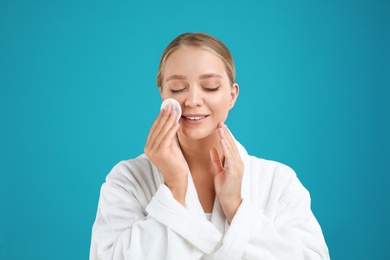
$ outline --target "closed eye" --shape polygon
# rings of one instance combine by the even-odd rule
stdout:
[[[178,93],[184,90],[184,88],[182,89],[171,89],[171,92],[174,93]]]
[[[212,88],[205,88],[203,89],[209,92],[212,92],[220,90],[219,89],[219,85],[218,87]]]

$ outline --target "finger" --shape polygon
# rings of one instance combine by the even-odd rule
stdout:
[[[225,159],[225,169],[227,168],[229,169],[233,169],[234,163],[235,161],[230,148],[229,148],[227,143],[225,139],[221,139],[220,142],[224,155]]]
[[[156,138],[159,134],[163,125],[166,120],[166,112],[165,110],[161,110],[161,111],[150,130],[149,135],[147,141],[146,147],[145,148],[149,150],[153,150],[155,144]]]
[[[172,143],[172,139],[175,138],[177,132],[180,126],[180,124],[179,123],[175,123],[161,139],[160,141],[159,148],[163,147],[168,148]],[[179,145],[176,142],[177,146]]]
[[[166,110],[161,109],[160,112],[153,123],[153,124],[150,129],[147,139],[147,142],[148,144],[155,131],[157,126],[161,120],[162,117],[165,111]]]
[[[218,131],[220,138],[221,146],[223,149],[225,157],[226,156],[229,154],[230,155],[232,154],[233,150],[232,151],[232,146],[228,138],[225,127],[224,127],[222,123],[221,126],[218,130]],[[232,157],[229,158],[232,159]]]
[[[232,171],[238,173],[242,173],[241,167],[242,161],[240,154],[235,141],[229,130],[228,130],[226,125],[222,122],[221,121],[218,125],[218,133],[220,137],[220,142],[225,159],[225,169],[229,169],[228,173],[229,172]]]
[[[241,157],[235,141],[229,130],[225,124],[222,124],[223,132],[222,134],[223,138],[226,142],[227,146],[230,150],[234,158],[237,162],[241,160]]]
[[[229,147],[231,147],[231,148],[236,150],[237,151],[239,150],[237,149],[235,141],[232,135],[231,134],[231,133],[225,124],[222,124],[223,134],[224,138],[228,143]]]
[[[210,148],[210,156],[212,161],[213,167],[214,165],[215,173],[217,174],[223,171],[223,169],[222,164],[220,159],[219,154],[216,148],[212,148],[211,150]]]
[[[169,106],[165,109],[167,110],[162,110],[151,128],[149,136],[149,140],[153,140],[154,143],[155,138],[160,134],[161,130],[164,126],[169,117],[170,111],[171,113],[171,109]]]
[[[170,140],[176,132],[178,128],[169,135],[167,135],[171,129],[175,127],[177,124],[175,123],[176,115],[177,112],[174,110],[169,111],[169,108],[166,113],[168,114],[168,118],[163,118],[161,123],[157,126],[159,127],[155,134],[154,139],[153,148],[154,146],[156,150],[157,149],[161,146],[163,140],[167,139]]]

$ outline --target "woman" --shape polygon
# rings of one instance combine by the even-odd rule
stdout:
[[[261,159],[248,155],[244,147],[236,141],[224,123],[239,94],[239,87],[235,81],[235,70],[231,54],[224,44],[212,36],[201,33],[187,33],[179,36],[170,43],[162,55],[158,72],[157,83],[162,99],[172,98],[178,101],[183,111],[179,123],[175,122],[177,112],[170,106],[160,112],[151,128],[145,145],[144,154],[135,159],[121,162],[113,168],[102,187],[96,220],[93,227],[90,259],[306,259],[330,259],[321,229],[310,208],[310,196],[291,169],[279,163]]]

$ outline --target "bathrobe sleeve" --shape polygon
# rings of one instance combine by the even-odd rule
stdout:
[[[174,199],[169,189],[161,182],[161,177],[146,158],[119,164],[111,171],[101,189],[96,219],[93,227],[90,254],[90,259],[199,259],[204,255],[213,251],[221,239],[222,235],[211,223],[191,213]]]
[[[289,167],[279,164],[264,167],[263,162],[261,166],[251,165],[250,170],[247,174],[244,187],[245,191],[242,202],[228,230],[223,239],[223,246],[217,251],[216,259],[289,259],[293,260],[306,259],[330,259],[327,247],[320,227],[310,208],[310,196],[308,192],[302,185],[294,173]],[[258,172],[263,173],[256,176]]]

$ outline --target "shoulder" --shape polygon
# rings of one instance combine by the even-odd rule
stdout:
[[[250,183],[252,183],[255,185],[268,185],[266,186],[274,185],[277,187],[282,188],[288,184],[291,179],[297,178],[295,173],[293,169],[286,165],[282,163],[276,161],[259,158],[255,156],[249,154],[243,146],[238,142],[236,142],[240,155],[243,160],[245,166],[243,180],[247,185],[251,186]]]
[[[266,173],[281,174],[295,175],[295,173],[293,169],[287,165],[273,160],[271,160],[260,158],[253,156],[249,156],[249,161],[252,167],[257,167],[261,169],[262,171]]]
[[[282,163],[276,161],[259,158],[255,156],[249,154],[243,145],[236,141],[236,145],[240,154],[241,158],[242,158],[245,166],[244,176],[246,175],[249,177],[256,177],[260,174],[263,178],[267,176],[272,177],[281,175],[288,176],[296,176],[295,172],[288,166]]]
[[[139,157],[132,159],[120,161],[119,163],[114,166],[106,178],[106,184],[118,186],[126,190],[133,189],[144,189],[147,187],[152,189],[158,187],[162,181],[162,177],[158,170],[143,153]]]
[[[294,170],[290,167],[282,163],[276,161],[259,158],[252,156],[248,156],[247,165],[248,169],[247,175],[251,178],[260,178],[264,181],[265,179],[269,179],[273,181],[283,182],[287,181],[292,178],[296,178],[296,174]]]
[[[299,180],[294,170],[290,167],[282,163],[270,160],[263,159],[252,156],[249,156],[244,174],[244,181],[249,189],[253,191],[257,190],[271,194],[278,194],[278,196],[282,196],[287,195],[292,193],[297,194],[297,193],[306,194],[307,190],[303,186]]]
[[[294,170],[285,164],[276,161],[259,158],[250,155],[249,160],[247,176],[249,178],[253,181],[259,181],[257,182],[267,183],[275,188],[279,188],[283,189],[293,180],[297,178],[297,176]]]
[[[110,173],[110,175],[115,175],[116,173],[123,172],[129,172],[148,171],[153,171],[153,165],[144,154],[143,154],[138,157],[133,159],[130,159],[121,161],[115,165],[112,169]]]

